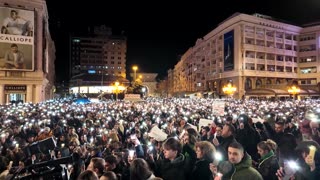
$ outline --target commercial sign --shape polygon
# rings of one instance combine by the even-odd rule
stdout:
[[[12,8],[4,7],[0,7],[0,62],[0,70],[4,70],[33,71],[34,69],[34,11]]]

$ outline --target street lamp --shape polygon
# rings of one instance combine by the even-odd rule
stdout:
[[[134,65],[132,68],[134,71],[134,81],[136,81],[136,71],[138,70],[138,66]]]
[[[227,85],[223,86],[222,91],[227,95],[232,96],[237,89],[235,86],[234,86],[229,82]]]
[[[115,88],[116,98],[116,102],[118,99],[118,90],[119,82],[117,80],[115,83],[116,90]]]
[[[288,93],[293,95],[293,99],[296,99],[297,94],[301,93],[300,92],[300,88],[294,85],[292,86],[288,89]]]

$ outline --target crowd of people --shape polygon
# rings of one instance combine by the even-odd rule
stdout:
[[[319,138],[320,108],[320,100],[286,101],[248,100],[185,99],[171,98],[165,99],[149,98],[142,102],[111,101],[96,103],[77,104],[69,100],[54,100],[36,104],[25,103],[4,105],[0,106],[0,154],[0,179],[29,177],[36,178],[42,176],[51,177],[48,179],[80,179],[127,180],[154,180],[158,179],[171,180],[184,180],[229,179],[240,180],[248,178],[260,180],[285,179],[316,179],[320,174]],[[216,103],[222,111],[217,111]],[[52,142],[54,146],[50,149]],[[44,168],[41,163],[45,164]]]

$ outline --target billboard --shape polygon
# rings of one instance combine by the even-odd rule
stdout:
[[[4,7],[0,7],[0,62],[0,70],[9,70],[30,71],[34,70],[34,28],[34,11],[25,10],[13,8]]]
[[[224,34],[224,71],[232,71],[234,68],[234,32],[233,30]]]

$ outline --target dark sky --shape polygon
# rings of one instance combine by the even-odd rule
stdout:
[[[127,71],[130,72],[132,64],[137,64],[139,68],[138,72],[152,72],[159,73],[160,78],[164,77],[168,69],[174,67],[178,60],[178,56],[182,54],[190,47],[194,46],[197,39],[202,37],[211,31],[221,22],[236,12],[249,14],[258,13],[267,15],[300,25],[301,24],[316,21],[320,21],[320,1],[316,0],[267,0],[263,1],[255,0],[221,0],[217,6],[213,4],[219,1],[202,0],[192,1],[149,1],[145,2],[137,1],[110,1],[100,0],[76,1],[68,2],[69,5],[57,0],[46,0],[49,13],[49,25],[51,34],[56,46],[56,71],[57,81],[60,82],[67,79],[68,63],[68,47],[69,43],[68,38],[70,33],[78,33],[86,31],[88,26],[104,24],[112,28],[114,34],[118,34],[123,30],[127,38]]]

